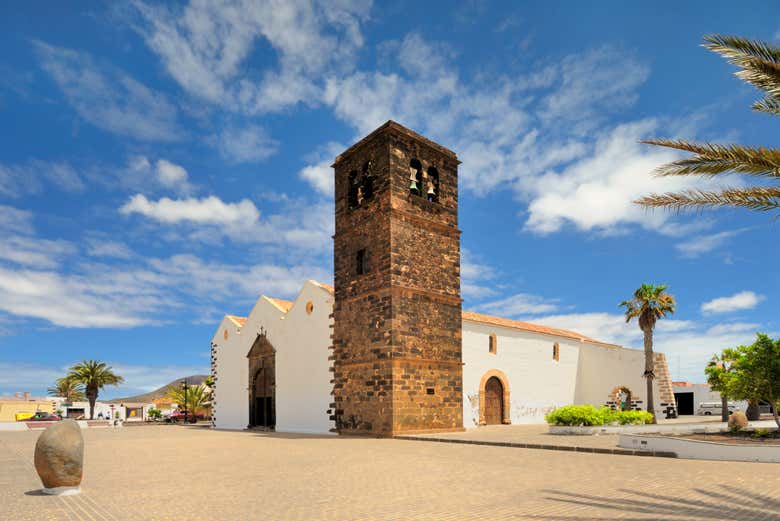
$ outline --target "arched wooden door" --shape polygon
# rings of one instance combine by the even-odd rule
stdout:
[[[485,403],[484,420],[486,425],[501,425],[504,415],[503,406],[504,408],[503,399],[504,392],[502,382],[495,376],[489,378],[485,385]]]

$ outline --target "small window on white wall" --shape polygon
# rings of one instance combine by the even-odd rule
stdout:
[[[497,337],[495,333],[491,333],[489,336],[489,353],[494,355],[497,354]]]
[[[559,361],[560,355],[559,345],[556,341],[553,345],[553,360],[557,362]]]

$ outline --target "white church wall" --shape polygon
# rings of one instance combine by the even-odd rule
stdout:
[[[476,322],[463,321],[463,360],[464,428],[475,428],[479,421],[479,395],[481,379],[490,369],[497,369],[505,374],[509,382],[510,392],[510,418],[512,423],[542,423],[547,412],[553,408],[574,402],[579,355],[579,342],[562,337],[558,337]],[[497,334],[497,354],[489,353],[489,337],[491,333]],[[553,360],[553,346],[556,341],[559,345],[559,361]]]
[[[579,371],[577,377],[577,388],[575,396],[575,403],[599,406],[605,405],[615,387],[626,386],[631,392],[634,399],[638,396],[642,401],[640,405],[642,410],[646,410],[647,406],[646,385],[643,375],[644,367],[644,352],[639,350],[605,346],[589,343],[583,343],[580,352]],[[653,393],[658,414],[661,414],[659,389],[656,383]]]
[[[252,335],[240,333],[237,325],[225,316],[211,342],[216,344],[216,370],[217,378],[215,388],[216,403],[213,408],[213,413],[216,421],[215,426],[222,429],[245,429],[248,423],[248,369],[246,354],[254,339]]]
[[[275,350],[275,394],[276,428],[277,432],[328,433],[332,426],[328,413],[331,395],[329,363],[330,327],[333,299],[331,294],[310,280],[304,286],[291,309],[287,313],[265,297],[259,298],[239,332],[228,318],[224,319],[213,340],[217,345],[217,367],[218,377],[216,388],[215,427],[222,429],[245,429],[249,422],[249,380],[247,355],[258,334],[263,331]],[[308,302],[312,303],[312,314],[306,312]],[[228,340],[224,340],[222,331],[228,329]]]
[[[309,281],[297,297],[294,305],[282,320],[282,326],[271,342],[277,347],[276,358],[276,430],[280,432],[294,432],[328,434],[332,426],[328,413],[331,395],[329,363],[330,328],[333,298],[328,292]],[[311,302],[311,313],[307,313],[307,305]]]

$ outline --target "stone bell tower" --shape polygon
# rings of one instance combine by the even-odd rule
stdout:
[[[334,418],[338,432],[387,436],[406,432],[463,429],[460,264],[460,232],[458,228],[458,160],[455,153],[390,120],[335,158],[335,217],[334,260],[335,290],[333,348]]]

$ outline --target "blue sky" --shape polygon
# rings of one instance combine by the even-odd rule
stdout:
[[[677,137],[772,146],[777,121],[748,109],[759,94],[733,77],[733,67],[699,46],[702,36],[715,31],[780,42],[780,20],[770,2],[659,2],[637,5],[624,2],[466,2],[458,7],[449,2],[266,2],[205,0],[188,4],[132,2],[0,6],[0,293],[0,393],[29,390],[39,394],[72,363],[86,357],[106,360],[128,379],[108,396],[150,389],[183,375],[208,371],[209,340],[222,314],[246,314],[259,294],[292,298],[305,279],[331,280],[332,158],[385,120],[393,118],[459,153],[464,292],[465,308],[564,327],[633,347],[642,347],[638,326],[624,324],[617,305],[642,282],[667,283],[679,302],[678,313],[658,326],[656,348],[667,354],[674,379],[702,380],[702,367],[714,351],[750,340],[756,331],[776,332],[778,224],[771,215],[728,211],[683,216],[645,212],[630,201],[648,192],[689,187],[697,180],[655,180],[649,172],[676,154],[637,143],[645,137]]]

